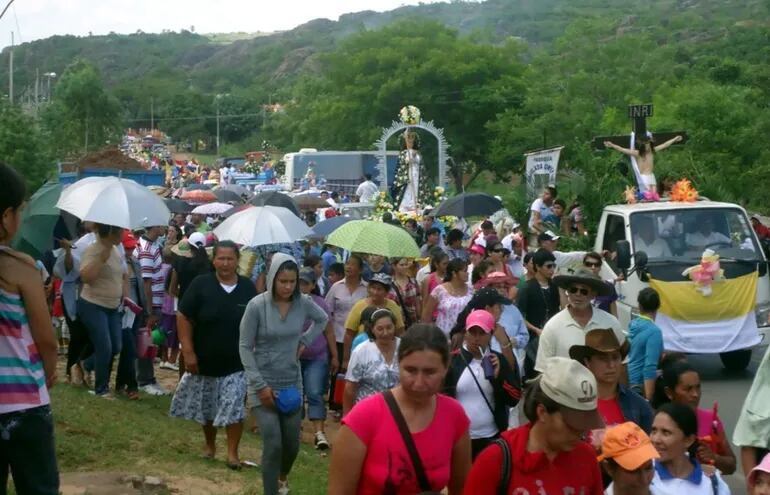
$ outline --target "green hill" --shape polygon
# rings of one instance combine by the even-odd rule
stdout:
[[[125,126],[149,126],[150,117],[174,138],[211,143],[216,130],[215,114],[220,112],[222,141],[255,149],[265,137],[286,150],[304,147],[352,149],[371,146],[381,125],[388,124],[402,104],[413,103],[445,130],[456,163],[455,176],[487,169],[502,177],[522,171],[521,152],[546,145],[565,144],[563,166],[581,175],[584,189],[593,189],[599,201],[616,201],[627,180],[611,172],[619,155],[595,153],[588,144],[593,135],[630,131],[624,108],[629,103],[654,102],[657,110],[649,126],[655,130],[686,129],[691,138],[686,147],[665,152],[659,171],[693,178],[709,196],[761,206],[770,203],[770,190],[763,185],[770,170],[770,147],[763,138],[770,132],[770,0],[657,0],[651,3],[628,0],[489,0],[482,2],[457,1],[405,7],[382,13],[361,12],[344,15],[337,21],[317,19],[288,31],[257,36],[238,33],[207,36],[188,32],[77,37],[65,35],[23,44],[14,50],[16,95],[33,86],[35,71],[63,73],[77,58],[95,65],[121,107]],[[0,54],[0,81],[7,81],[8,48]],[[282,103],[286,111],[271,115],[264,111],[264,103]]]

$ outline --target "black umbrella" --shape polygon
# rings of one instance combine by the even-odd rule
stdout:
[[[240,195],[233,191],[229,190],[221,189],[213,191],[219,202],[226,203],[241,204],[245,201]]]
[[[171,213],[187,213],[192,212],[193,206],[189,204],[182,200],[173,198],[168,198],[163,200]]]
[[[198,190],[210,190],[212,189],[211,185],[207,184],[198,183],[195,183],[185,186],[185,190],[189,191]]]
[[[312,227],[313,232],[316,237],[328,237],[331,233],[344,224],[354,219],[346,216],[336,216],[318,223]]]
[[[300,211],[293,199],[286,194],[276,191],[266,191],[268,192],[263,192],[256,195],[248,202],[255,206],[272,206],[283,207],[288,209],[297,216],[300,217]]]
[[[464,193],[445,200],[432,212],[432,216],[453,216],[462,218],[478,216],[488,216],[505,207],[500,200],[486,193]]]

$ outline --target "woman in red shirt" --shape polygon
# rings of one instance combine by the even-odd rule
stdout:
[[[443,332],[435,326],[419,324],[411,327],[402,337],[398,351],[400,384],[390,391],[403,416],[423,468],[422,473],[430,487],[421,486],[418,474],[383,393],[371,396],[356,404],[342,421],[342,425],[336,438],[329,470],[328,493],[338,495],[413,495],[428,491],[439,492],[448,486],[448,495],[461,495],[470,463],[469,421],[461,405],[454,399],[439,394],[448,368],[449,354],[447,340]]]
[[[582,440],[587,431],[603,427],[603,423],[597,409],[597,385],[593,374],[577,361],[561,357],[552,357],[546,363],[544,373],[531,384],[525,394],[524,411],[530,423],[503,433],[501,437],[510,453],[507,493],[537,494],[542,493],[569,493],[589,495],[603,495],[602,480],[593,448]],[[503,469],[503,449],[496,443],[486,448],[475,460],[465,485],[465,495],[496,495],[505,476]]]

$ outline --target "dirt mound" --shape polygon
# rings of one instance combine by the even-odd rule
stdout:
[[[145,170],[141,163],[131,158],[124,154],[116,147],[107,147],[97,151],[93,152],[74,162],[66,164],[62,167],[64,172],[74,172],[77,168],[84,169],[94,168],[128,170]]]
[[[60,491],[61,495],[133,495],[156,494],[160,495],[171,494],[199,495],[220,494],[234,494],[240,492],[242,488],[239,484],[230,482],[214,481],[196,477],[185,477],[169,476],[161,478],[112,472],[76,472],[62,474]]]

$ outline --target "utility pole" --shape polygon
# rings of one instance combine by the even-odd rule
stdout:
[[[34,107],[34,114],[37,118],[38,113],[39,103],[39,68],[36,68],[36,73],[34,91],[34,100],[35,98]]]
[[[9,102],[13,105],[14,97],[14,91],[13,84],[14,80],[13,71],[13,58],[14,38],[14,34],[12,31],[11,36],[11,48],[9,54]]]
[[[219,95],[217,95],[216,114],[216,153],[217,157],[219,156],[220,138],[220,116]]]

